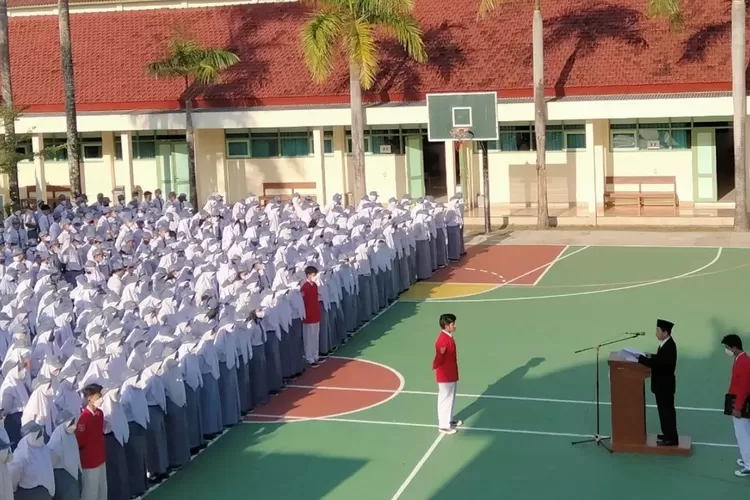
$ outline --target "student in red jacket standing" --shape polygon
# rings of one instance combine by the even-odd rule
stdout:
[[[319,355],[319,344],[320,324],[321,314],[320,310],[318,286],[315,281],[317,277],[318,271],[314,266],[308,266],[305,270],[306,278],[301,287],[301,292],[303,299],[305,310],[305,317],[303,321],[303,337],[304,353],[307,363],[314,367],[318,367]]]
[[[106,449],[104,435],[104,416],[100,407],[102,400],[102,387],[97,384],[89,384],[82,391],[87,403],[86,407],[82,410],[75,433],[78,442],[82,472],[82,489],[81,500],[107,500]]]
[[[435,372],[438,385],[438,399],[437,403],[438,417],[438,425],[440,432],[447,434],[455,434],[458,426],[462,425],[461,420],[453,420],[453,413],[457,384],[459,378],[458,369],[456,344],[453,335],[456,329],[456,316],[452,314],[442,314],[439,321],[441,329],[435,344],[435,356],[432,367]]]
[[[725,409],[725,413],[731,412],[733,419],[735,433],[741,457],[737,462],[739,469],[734,473],[739,477],[750,476],[750,420],[741,413],[750,394],[750,357],[744,352],[741,338],[734,334],[726,335],[722,340],[726,353],[733,358],[733,362],[730,385],[728,393],[727,403],[733,402],[732,406]]]

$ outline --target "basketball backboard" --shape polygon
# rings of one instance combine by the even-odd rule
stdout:
[[[428,139],[432,142],[442,142],[454,140],[450,131],[455,128],[470,128],[473,141],[498,141],[497,98],[497,92],[482,92],[480,93],[451,93],[427,94],[426,98],[428,111]]]

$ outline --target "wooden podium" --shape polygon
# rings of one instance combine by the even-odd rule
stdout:
[[[612,429],[611,446],[614,452],[637,453],[677,456],[691,456],[691,437],[681,435],[679,439],[679,446],[665,447],[657,446],[657,434],[646,434],[645,380],[650,376],[650,369],[638,363],[627,361],[620,357],[618,353],[612,351],[608,361],[610,373]]]

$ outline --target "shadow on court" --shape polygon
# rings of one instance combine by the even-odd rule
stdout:
[[[611,454],[592,443],[572,446],[571,442],[582,438],[536,434],[545,432],[590,435],[596,431],[595,405],[582,403],[594,399],[595,364],[588,360],[582,365],[541,377],[534,377],[534,369],[544,364],[544,358],[534,357],[491,384],[482,396],[547,393],[550,399],[570,397],[570,393],[557,395],[554,388],[578,387],[580,404],[551,402],[478,398],[456,413],[467,427],[486,429],[477,431],[467,429],[444,439],[410,487],[405,499],[429,498],[439,500],[462,498],[501,498],[508,494],[526,499],[624,499],[654,500],[666,498],[702,499],[707,498],[729,498],[746,493],[746,481],[734,477],[736,448],[694,445],[692,458],[621,454]],[[708,358],[696,358],[684,353],[678,359],[677,383],[678,429],[695,441],[734,445],[734,436],[730,419],[722,414],[723,396],[729,381],[731,366],[720,345],[720,340],[726,333],[738,333],[750,342],[750,336],[715,317],[708,320],[714,329],[706,333],[715,339],[715,348]],[[699,387],[714,394],[714,411],[679,410],[693,400],[692,389]],[[600,368],[602,401],[610,401],[607,359],[610,351],[603,348]],[[610,435],[611,406],[601,405],[601,434]],[[655,408],[646,408],[648,432],[659,432],[658,414]],[[439,477],[445,483],[436,491],[426,480]],[[655,339],[650,339],[645,351],[652,352],[656,349]],[[646,382],[647,404],[655,404]],[[492,429],[518,430],[523,432],[491,432]],[[674,339],[680,343],[678,332]]]

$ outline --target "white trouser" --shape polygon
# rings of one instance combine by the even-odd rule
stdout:
[[[107,479],[106,464],[105,464],[93,469],[82,469],[82,489],[81,500],[107,500],[108,495],[107,486]]]
[[[451,383],[438,383],[438,398],[437,403],[438,419],[439,429],[450,429],[453,416],[453,411],[456,393],[457,382],[453,382]]]
[[[311,364],[319,361],[319,341],[320,323],[304,324],[303,322],[303,335],[304,353],[306,361]]]
[[[750,419],[739,418],[733,417],[733,421],[735,433],[741,457],[745,464],[745,468],[750,468]]]

